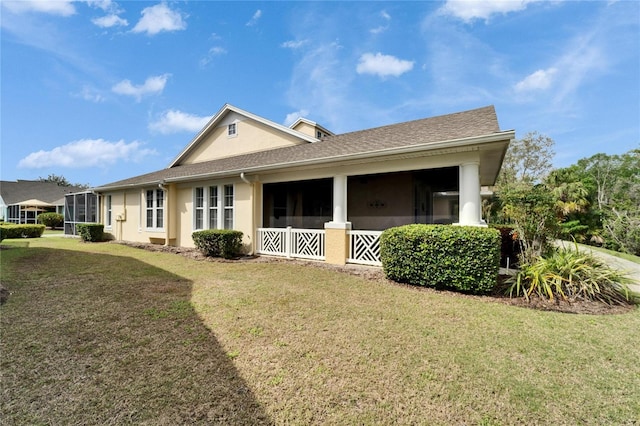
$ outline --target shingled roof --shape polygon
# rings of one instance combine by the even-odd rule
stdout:
[[[82,191],[82,188],[73,186],[66,187],[57,185],[55,182],[33,181],[27,180],[19,180],[17,181],[0,181],[0,194],[6,205],[15,205],[30,200],[37,200],[54,205],[63,205],[65,195],[71,193]]]
[[[280,169],[301,165],[326,163],[369,155],[380,155],[400,149],[413,147],[425,151],[442,148],[444,143],[469,140],[489,136],[495,136],[505,132],[500,131],[494,107],[489,106],[472,110],[347,133],[328,137],[316,143],[297,145],[192,164],[178,165],[154,172],[107,184],[94,189],[101,190],[140,186],[162,182],[181,181],[189,178],[220,177],[229,176],[243,172]]]

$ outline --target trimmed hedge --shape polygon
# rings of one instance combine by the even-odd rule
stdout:
[[[241,231],[229,230],[202,230],[193,232],[192,237],[195,245],[204,255],[212,257],[221,257],[229,259],[239,255],[241,251],[243,234]]]
[[[387,229],[381,236],[381,260],[386,277],[395,281],[443,289],[449,289],[471,293],[487,293],[495,287],[498,277],[500,257],[500,233],[492,228],[442,225],[424,225],[416,224]]]
[[[48,212],[46,213],[42,213],[37,216],[38,222],[52,229],[62,227],[64,224],[64,215],[53,212]]]
[[[31,238],[36,238],[41,237],[45,229],[45,225],[27,224],[5,224],[0,225],[0,241],[4,239]]]
[[[80,237],[82,241],[89,242],[98,242],[103,240],[104,228],[104,224],[94,223],[77,223],[76,226],[76,232]]]

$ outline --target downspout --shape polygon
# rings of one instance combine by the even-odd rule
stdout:
[[[165,242],[164,246],[169,246],[170,226],[170,220],[169,216],[170,212],[169,207],[170,206],[169,201],[169,191],[165,186],[165,182],[163,179],[158,185],[159,188],[165,192],[166,196],[164,201],[165,207],[163,208],[163,212],[166,212],[165,217]]]
[[[253,237],[252,248],[255,248],[256,244],[256,240],[257,232],[255,228],[255,188],[254,183],[248,180],[245,176],[244,172],[240,172],[240,179],[251,187],[251,230]],[[249,255],[254,255],[254,250],[252,249]]]

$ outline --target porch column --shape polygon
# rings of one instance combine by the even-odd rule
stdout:
[[[347,175],[338,175],[333,177],[333,221],[325,223],[325,259],[327,263],[345,265],[349,252],[349,241],[347,231],[351,229],[351,223],[347,221]]]
[[[470,162],[459,165],[459,180],[460,184],[459,193],[459,225],[468,226],[487,226],[482,222],[481,211],[481,203],[479,169],[479,162]]]

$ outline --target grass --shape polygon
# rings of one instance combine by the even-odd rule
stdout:
[[[44,235],[57,235],[61,236],[64,234],[64,230],[62,229],[54,229],[46,228],[43,234]]]
[[[587,245],[582,245],[586,248],[605,253],[609,254],[613,256],[621,258],[635,263],[640,264],[640,256],[636,256],[632,254],[620,252],[615,251],[600,247]]]
[[[289,263],[227,262],[194,261],[177,255],[144,251],[114,244],[84,244],[72,239],[46,238],[3,242],[13,247],[0,253],[3,285],[12,291],[9,301],[0,308],[2,395],[0,414],[5,424],[150,424],[488,424],[635,424],[640,422],[640,348],[636,341],[640,323],[640,309],[621,315],[573,315],[523,309],[483,299],[371,281],[330,270]]]

